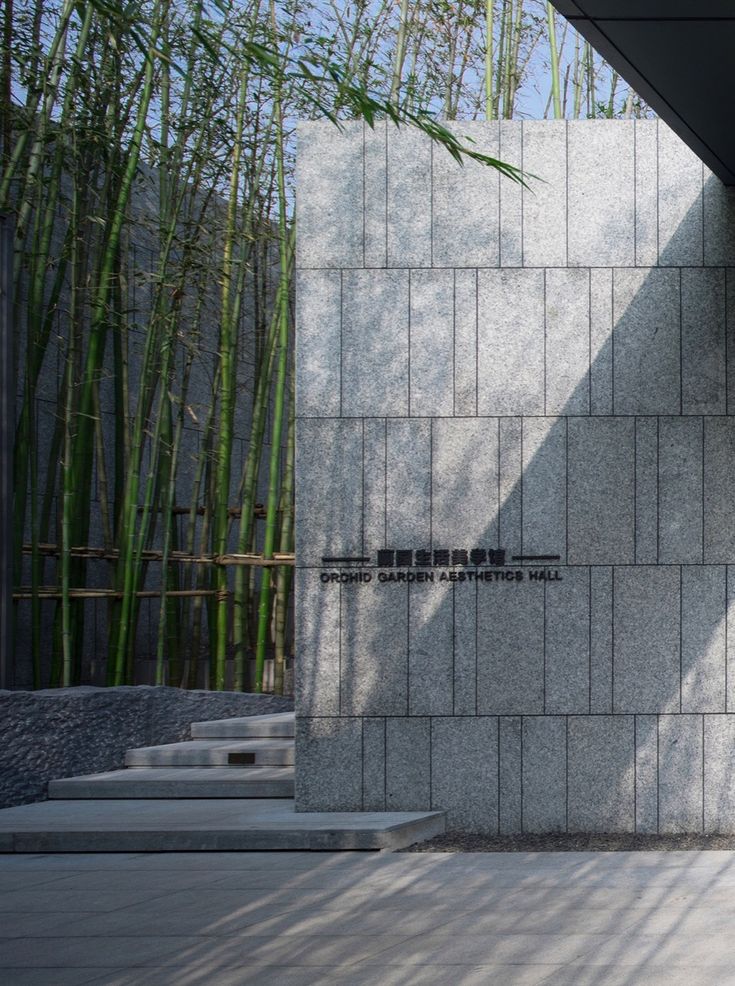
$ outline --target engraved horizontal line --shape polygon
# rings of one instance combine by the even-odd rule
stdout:
[[[322,563],[350,563],[355,562],[362,563],[371,561],[370,556],[362,556],[358,557],[322,557]]]
[[[561,555],[527,555],[522,555],[512,556],[512,561],[557,561],[561,560]]]
[[[706,568],[718,568],[735,567],[735,558],[728,562],[628,562],[565,563],[559,567],[575,569],[589,569],[615,568],[626,569],[655,568],[661,569],[670,568],[683,568],[691,569]],[[301,563],[294,567],[300,570],[318,570],[321,566],[316,563]],[[425,566],[429,568],[452,568],[453,566]],[[473,568],[477,566],[454,566],[463,570],[469,568]],[[368,568],[378,569],[378,565],[367,565]],[[490,568],[503,570],[497,566],[483,566]],[[417,567],[415,566],[403,566],[407,567]]]

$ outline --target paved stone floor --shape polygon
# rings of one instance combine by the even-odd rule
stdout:
[[[505,986],[547,984],[611,986],[707,986],[735,983],[735,852],[391,854],[251,853],[4,855],[0,859],[0,980],[6,986],[70,986],[100,984],[107,986],[300,986],[304,984],[394,986]]]

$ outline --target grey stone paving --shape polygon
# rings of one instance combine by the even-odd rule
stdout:
[[[505,986],[641,986],[706,986],[735,982],[735,852],[417,854],[363,853],[271,853],[105,854],[0,856],[0,981],[9,986],[235,986],[252,983],[261,986],[485,986],[490,983]]]

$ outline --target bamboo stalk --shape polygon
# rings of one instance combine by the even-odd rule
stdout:
[[[295,454],[295,388],[294,373],[292,367],[289,389],[289,403],[286,458],[281,489],[281,522],[280,541],[281,553],[293,551],[294,505],[293,501]],[[283,695],[286,658],[286,630],[289,594],[291,585],[291,567],[281,566],[277,569],[276,583],[274,676],[274,693]]]
[[[216,554],[226,553],[229,529],[226,497],[230,488],[235,388],[237,334],[232,312],[234,284],[233,256],[239,200],[240,171],[247,88],[247,74],[243,72],[238,98],[230,184],[227,225],[224,249],[219,350],[221,385],[220,422],[217,454],[216,485],[222,494],[216,503],[213,533]],[[225,683],[228,630],[227,574],[221,569],[217,576],[218,587],[216,650],[214,657],[214,688],[224,689]]]
[[[555,21],[555,11],[552,3],[547,1],[546,7],[549,41],[551,73],[551,88],[553,99],[554,119],[558,120],[563,118],[561,98],[560,76],[559,69],[559,53],[557,49]]]
[[[398,100],[401,83],[406,51],[406,47],[408,24],[408,0],[401,0],[400,7],[400,16],[395,48],[390,95],[390,101],[395,104]]]
[[[282,98],[282,85],[279,77],[274,90],[274,104],[276,112],[276,144],[275,151],[277,170],[280,245],[279,243],[280,276],[276,306],[279,316],[278,347],[277,367],[274,394],[269,471],[269,483],[263,553],[265,559],[273,558],[278,500],[278,488],[277,483],[281,443],[285,387],[288,358],[290,269],[284,159],[284,128]],[[270,579],[264,574],[261,579],[255,661],[255,673],[254,690],[262,693],[265,656],[270,609],[271,586]],[[275,26],[274,6],[271,0],[272,18]]]

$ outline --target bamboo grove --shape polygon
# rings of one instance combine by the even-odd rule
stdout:
[[[294,132],[298,118],[390,117],[397,125],[418,126],[456,155],[478,157],[517,181],[518,173],[473,151],[437,120],[466,118],[630,116],[647,110],[547,3],[527,0],[472,2],[208,0],[27,0],[5,0],[3,27],[0,208],[14,220],[13,317],[18,387],[14,461],[15,684],[22,686],[152,682],[194,687],[283,690],[291,660],[294,454],[293,368]]]

